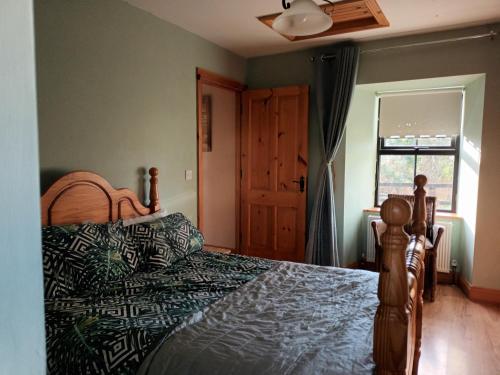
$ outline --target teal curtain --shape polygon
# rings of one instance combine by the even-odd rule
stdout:
[[[333,184],[333,176],[331,164],[336,155],[345,132],[346,121],[353,91],[355,86],[359,59],[359,48],[355,46],[343,46],[336,49],[333,54],[333,58],[327,59],[319,58],[315,61],[317,109],[320,129],[322,162],[317,177],[317,186],[309,229],[309,238],[306,250],[306,259],[308,263],[326,266],[340,266],[337,242],[336,220]]]

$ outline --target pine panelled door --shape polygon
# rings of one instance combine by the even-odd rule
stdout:
[[[306,196],[308,164],[308,104],[309,90],[308,86],[293,86],[281,88],[244,91],[242,101],[243,107],[241,145],[241,167],[242,171],[241,190],[241,248],[242,254],[280,260],[304,261],[306,224]]]

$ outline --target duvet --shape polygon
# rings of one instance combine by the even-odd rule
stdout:
[[[211,253],[200,251],[159,272],[135,274],[123,281],[111,283],[102,291],[84,291],[77,296],[46,300],[46,312],[48,367],[48,374],[139,374],[143,375],[190,374],[234,374],[238,375],[253,374],[371,374],[374,370],[372,355],[374,317],[378,303],[377,295],[378,273],[273,261],[256,258]]]
[[[273,265],[271,269],[213,304],[204,315],[167,339],[149,355],[140,370],[140,375],[195,375],[298,374],[302,375],[321,374],[372,374],[375,368],[372,355],[374,317],[378,303],[377,295],[378,273],[281,262]]]
[[[190,322],[202,317],[205,310],[215,302],[271,268],[273,262],[256,258],[223,255],[200,251],[177,262],[164,270],[156,272],[135,274],[122,281],[109,283],[106,288],[98,292],[91,290],[82,291],[70,298],[59,298],[47,299],[45,303],[47,344],[47,369],[49,374],[135,374],[147,355],[161,342]]]

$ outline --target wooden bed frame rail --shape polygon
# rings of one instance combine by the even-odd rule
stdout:
[[[421,348],[424,272],[426,217],[425,192],[424,187],[427,182],[427,177],[420,175],[415,178],[415,203],[412,215],[412,206],[402,198],[391,198],[386,200],[381,207],[381,217],[387,225],[387,230],[381,237],[383,253],[378,290],[378,295],[380,303],[376,313],[374,333],[374,358],[377,375],[405,375],[410,374],[417,375]],[[404,230],[404,226],[411,220],[414,235],[410,238]]]

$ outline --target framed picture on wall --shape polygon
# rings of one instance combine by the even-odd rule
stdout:
[[[210,95],[203,95],[202,100],[201,118],[202,124],[202,134],[203,152],[212,152],[212,134],[211,97]]]

